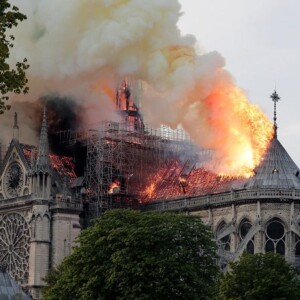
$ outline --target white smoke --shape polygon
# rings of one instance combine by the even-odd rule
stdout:
[[[180,6],[177,0],[156,0],[152,1],[138,0],[65,0],[63,4],[57,0],[50,1],[44,0],[31,0],[27,1],[15,0],[14,2],[27,16],[28,20],[19,25],[14,31],[16,40],[13,52],[15,60],[22,60],[25,56],[29,62],[30,96],[37,99],[42,93],[53,92],[58,92],[84,99],[97,98],[103,110],[103,100],[100,93],[101,88],[95,90],[96,83],[104,80],[114,91],[117,78],[128,76],[144,80],[148,83],[165,98],[163,105],[170,104],[179,99],[173,99],[179,92],[185,91],[188,85],[192,85],[195,78],[207,73],[211,69],[210,64],[215,68],[217,63],[219,68],[224,65],[224,61],[215,55],[213,60],[205,60],[204,65],[201,60],[199,66],[195,69],[195,60],[202,59],[196,57],[194,52],[195,38],[191,36],[181,36],[176,24],[180,16]],[[145,111],[152,115],[156,115],[155,107],[162,103],[155,103],[155,98]],[[161,118],[155,121],[160,123],[166,121]]]

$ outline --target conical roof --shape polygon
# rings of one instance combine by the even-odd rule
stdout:
[[[300,189],[300,173],[299,169],[280,142],[275,136],[272,140],[260,164],[255,170],[255,175],[250,178],[246,181],[245,188],[279,188],[296,189]]]

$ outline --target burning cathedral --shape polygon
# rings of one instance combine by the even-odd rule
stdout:
[[[24,144],[19,134],[19,121],[16,113],[13,125],[13,138],[1,162],[0,175],[0,263],[12,277],[30,293],[34,299],[41,299],[40,288],[44,285],[43,278],[50,268],[57,266],[65,256],[71,253],[74,241],[81,229],[89,225],[91,220],[111,208],[130,207],[136,209],[182,212],[197,215],[213,230],[218,248],[221,268],[225,268],[229,262],[237,260],[243,252],[256,253],[274,252],[283,255],[291,263],[298,266],[300,251],[300,171],[277,138],[276,102],[280,99],[275,91],[271,96],[274,103],[274,133],[258,166],[248,176],[216,174],[210,166],[214,151],[197,147],[183,130],[172,130],[166,127],[152,128],[144,123],[138,102],[135,98],[133,84],[124,79],[116,90],[115,105],[121,120],[117,122],[105,121],[87,130],[64,131],[58,132],[60,147],[64,148],[69,155],[52,154],[50,150],[47,121],[47,110],[43,111],[38,147]],[[80,172],[76,167],[77,163],[83,163],[84,167]]]

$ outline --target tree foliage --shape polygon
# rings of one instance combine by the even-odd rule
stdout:
[[[268,253],[266,254],[243,254],[239,262],[230,264],[230,271],[222,275],[218,285],[216,299],[221,300],[275,300],[293,300],[300,299],[300,281],[294,269],[285,260],[282,256],[272,253]]]
[[[204,225],[199,217],[180,214],[149,212],[141,212],[130,210],[112,210],[107,212],[95,222],[94,226],[82,232],[79,238],[80,246],[75,247],[74,252],[64,260],[57,270],[50,272],[46,278],[48,285],[44,290],[44,300],[65,299],[110,299],[206,299],[211,292],[218,271],[215,262],[215,244],[212,240],[212,235],[208,227]]]
[[[27,83],[28,82],[26,77],[25,70],[29,67],[25,58],[22,62],[16,62],[15,68],[11,68],[11,67],[8,61],[10,54],[10,50],[13,46],[14,35],[8,35],[7,31],[12,28],[18,25],[18,23],[26,19],[26,17],[24,14],[20,13],[17,7],[11,5],[8,0],[1,0],[0,3],[0,94],[1,92],[0,101],[0,114],[4,113],[4,111],[10,108],[10,105],[7,105],[6,102],[9,98],[9,93],[27,93],[28,90]]]

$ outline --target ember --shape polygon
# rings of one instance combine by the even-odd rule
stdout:
[[[61,176],[66,176],[72,178],[76,178],[77,176],[75,172],[75,168],[73,160],[71,157],[61,156],[60,156],[52,154],[49,155],[50,161],[50,163],[53,169]],[[33,146],[21,144],[23,151],[29,165],[31,166],[33,162],[36,158],[38,153],[37,148]]]
[[[69,157],[61,156],[50,154],[49,156],[51,165],[53,169],[57,171],[59,175],[64,176],[70,177],[71,178],[75,178],[77,177],[75,173],[73,159]]]
[[[188,184],[187,181],[186,177],[182,176],[179,176],[178,183],[181,189],[184,194],[186,193],[186,188]]]
[[[117,179],[116,181],[112,183],[108,191],[108,194],[118,194],[120,191],[120,183]]]
[[[150,175],[147,179],[146,188],[142,191],[140,193],[142,197],[142,202],[147,202],[152,200],[176,198],[184,196],[191,196],[209,194],[229,190],[234,182],[242,183],[244,179],[241,177],[221,176],[214,173],[203,168],[197,168],[192,170],[188,176],[180,175],[182,168],[182,164],[177,161],[173,161],[172,166],[168,165],[163,166],[161,169]]]

